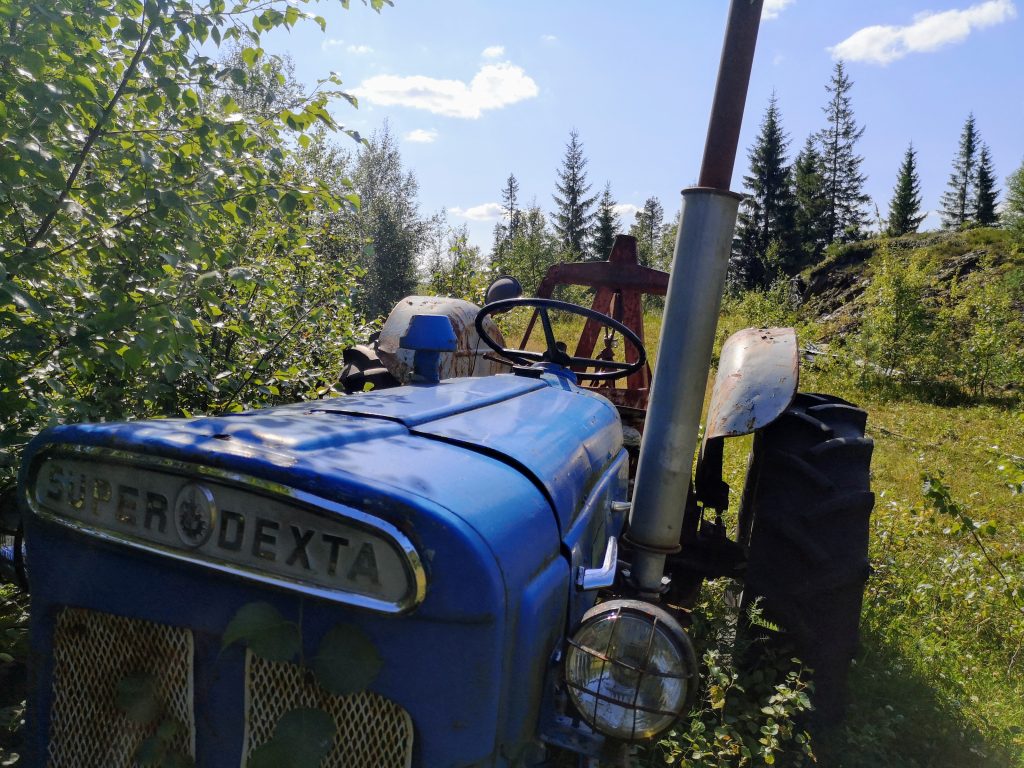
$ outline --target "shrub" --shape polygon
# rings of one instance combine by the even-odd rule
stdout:
[[[810,710],[808,677],[797,660],[772,652],[759,653],[757,668],[751,669],[740,663],[748,651],[736,634],[739,610],[726,592],[733,586],[720,580],[705,584],[700,602],[694,610],[694,623],[691,633],[701,658],[702,691],[694,710],[662,739],[645,751],[640,764],[644,766],[673,765],[720,767],[773,765],[785,756],[787,766],[813,762],[810,738],[799,723],[800,717]],[[760,621],[756,612],[750,619]]]
[[[918,374],[922,364],[922,356],[932,319],[932,312],[926,297],[927,280],[923,272],[911,262],[903,262],[886,247],[882,254],[864,298],[865,308],[859,337],[854,347],[865,359],[865,374],[877,373],[887,378],[896,378],[906,381]]]

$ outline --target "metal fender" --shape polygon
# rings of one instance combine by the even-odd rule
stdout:
[[[799,375],[799,349],[794,328],[748,328],[733,334],[723,345],[707,415],[704,440],[748,434],[769,424],[780,416],[790,404],[797,391]]]

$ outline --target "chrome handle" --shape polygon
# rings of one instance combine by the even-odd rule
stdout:
[[[608,587],[614,583],[616,574],[618,547],[616,538],[613,536],[608,538],[608,543],[602,566],[598,568],[588,568],[581,566],[577,567],[576,574],[576,584],[578,588],[584,591]]]

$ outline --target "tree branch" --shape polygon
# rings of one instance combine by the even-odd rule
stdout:
[[[95,143],[100,137],[106,124],[123,95],[149,45],[158,23],[153,20],[142,36],[139,44],[116,90],[88,135],[75,164],[65,182],[64,187],[53,206],[44,218],[35,232],[26,244],[22,252],[23,256],[35,247],[48,233],[58,212],[70,193]],[[160,5],[163,6],[164,0],[160,0]]]

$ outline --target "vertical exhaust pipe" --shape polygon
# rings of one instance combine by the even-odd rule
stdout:
[[[663,316],[662,335],[642,441],[631,510],[629,538],[635,550],[632,572],[633,583],[642,593],[654,594],[660,591],[666,556],[679,548],[682,520],[691,477],[699,424],[740,196],[728,190],[732,177],[763,0],[732,0],[698,185],[682,191],[682,209]]]

